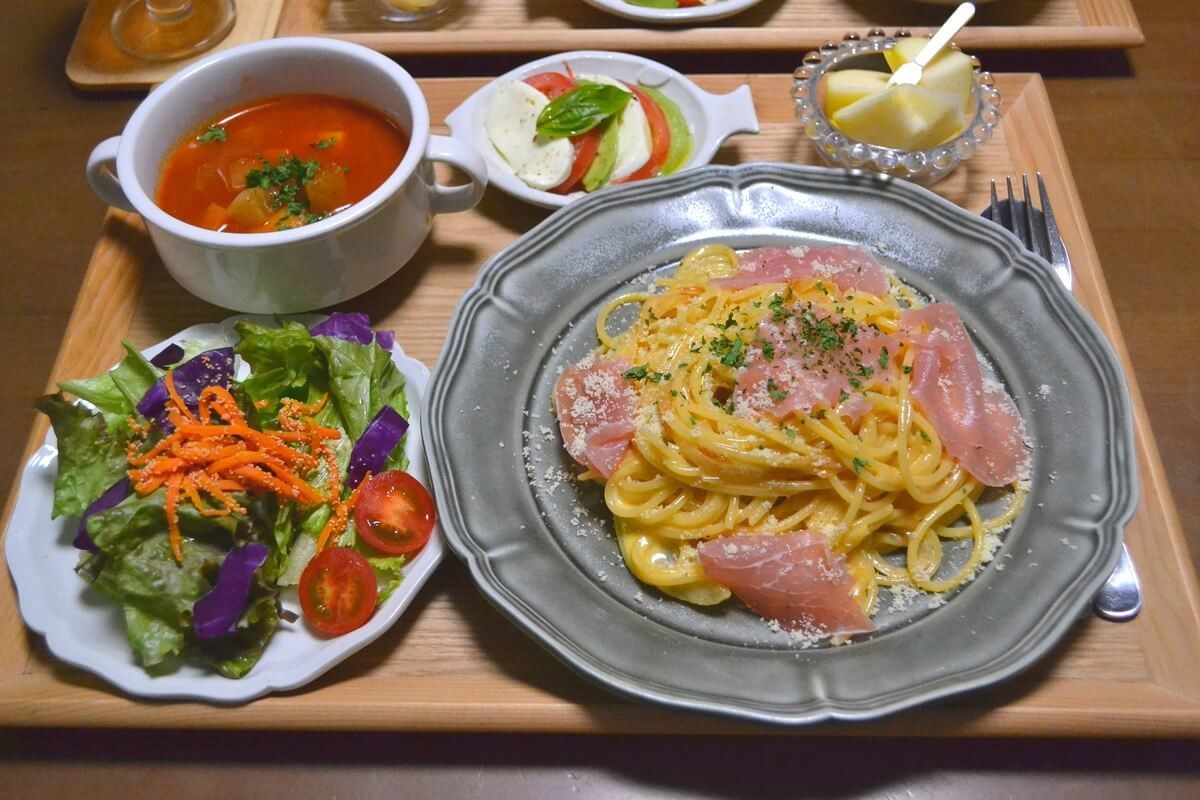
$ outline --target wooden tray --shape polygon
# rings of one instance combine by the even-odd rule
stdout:
[[[230,709],[191,703],[148,703],[125,698],[91,675],[56,662],[21,623],[11,583],[0,579],[0,725],[627,732],[753,732],[764,728],[633,703],[601,691],[548,656],[481,599],[463,566],[450,557],[390,633],[305,689]],[[1089,617],[1049,656],[1015,681],[876,722],[803,729],[824,734],[1126,736],[1200,736],[1200,605],[1196,580],[1136,383],[1130,373],[1143,497],[1126,537],[1146,588],[1146,609],[1134,623],[1114,624]],[[190,324],[220,320],[228,314],[188,296],[162,270],[138,219],[115,211],[107,217],[53,371],[54,380],[98,373],[117,361],[121,337],[146,346]],[[996,137],[936,190],[972,211],[985,208],[990,177],[1042,170],[1077,271],[1076,295],[1110,338],[1128,369],[1127,355],[1040,76],[1030,75],[998,75],[1006,112]],[[433,365],[439,353],[452,310],[486,258],[547,214],[491,190],[475,212],[438,218],[430,239],[407,268],[353,305],[397,331],[407,351]],[[813,163],[815,154],[797,132],[788,98],[789,76],[750,76],[762,123],[761,135],[736,138],[719,152],[718,161],[775,160]],[[474,79],[422,80],[434,119],[441,119],[482,82]],[[709,91],[726,92],[746,78],[707,75],[697,82]],[[26,452],[42,440],[47,425],[39,420]]]
[[[948,7],[901,0],[767,0],[735,17],[697,26],[645,26],[607,13],[578,0],[462,0],[462,6],[421,28],[382,24],[374,14],[373,0],[289,0],[280,23],[280,34],[326,33],[396,55],[443,53],[555,52],[577,49],[604,49],[638,51],[792,51],[799,55],[853,31],[862,34],[879,25],[890,33],[901,27],[927,33],[946,18]],[[1145,40],[1130,0],[1006,0],[979,6],[974,22],[955,39],[964,49],[1109,48],[1141,46]]]
[[[87,91],[138,89],[162,82],[179,70],[213,52],[246,43],[274,37],[285,0],[255,0],[238,4],[238,16],[232,30],[215,48],[187,59],[165,62],[155,62],[132,57],[120,50],[113,41],[110,31],[111,20],[120,0],[90,0],[66,61],[66,74],[74,87]]]

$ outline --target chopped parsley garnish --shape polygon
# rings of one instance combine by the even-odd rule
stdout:
[[[889,356],[888,350],[885,345],[881,350],[879,358],[880,369],[886,369],[887,367]]]
[[[760,340],[760,349],[765,360],[770,361],[774,361],[775,349],[774,344],[768,341]]]
[[[912,372],[912,368],[910,365],[907,365],[903,366],[902,370],[904,374],[909,374]]]
[[[738,368],[742,366],[745,358],[744,343],[740,338],[732,338],[722,336],[710,342],[710,351],[719,358],[721,363],[727,366]]]
[[[282,228],[291,227],[293,218],[300,218],[305,225],[323,219],[326,215],[312,213],[302,192],[303,188],[317,175],[321,165],[315,160],[302,161],[294,155],[281,156],[274,165],[263,158],[262,168],[248,171],[245,178],[247,188],[260,188],[270,194],[271,209],[285,208],[287,213],[276,226]]]
[[[648,373],[648,365],[644,364],[639,366],[631,368],[625,371],[622,376],[623,377],[630,380],[636,380],[645,379]]]
[[[325,150],[332,146],[335,142],[336,137],[332,136],[312,144],[311,146],[320,150]]]
[[[732,312],[730,312],[726,320],[722,325],[718,326],[723,329],[727,330],[732,327],[736,327],[737,323]]]
[[[869,465],[869,461],[855,457],[852,462],[853,469],[856,475],[861,473],[861,470]]]
[[[788,427],[784,426],[782,429],[789,439],[794,439],[796,435],[795,431]]]
[[[227,133],[223,127],[217,125],[213,125],[196,137],[196,140],[202,143],[206,143],[223,142],[227,140]]]
[[[932,441],[930,437],[923,430],[919,430],[918,433],[922,440],[926,442],[930,442]]]
[[[784,307],[784,304],[792,300],[794,296],[790,286],[783,295],[777,294],[773,295],[767,306],[771,309],[771,316],[772,320],[778,322],[794,316],[794,312]]]
[[[788,395],[788,391],[783,389],[772,379],[768,379],[767,386],[768,394],[774,402],[782,402]]]
[[[643,364],[625,371],[621,376],[630,380],[638,380],[647,379],[652,382],[657,383],[670,378],[670,373],[664,373],[650,370],[647,364]]]

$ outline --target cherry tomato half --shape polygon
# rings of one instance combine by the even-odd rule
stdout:
[[[299,596],[305,617],[313,628],[326,636],[338,636],[359,628],[371,617],[375,607],[378,593],[375,575],[366,558],[351,548],[341,547],[329,547],[313,557],[302,574],[299,584]]]
[[[545,72],[536,74],[524,79],[525,83],[545,95],[551,100],[574,89],[574,81],[565,74],[553,72]]]
[[[408,473],[396,470],[382,472],[372,477],[364,486],[355,508],[355,521],[358,533],[371,547],[391,555],[410,555],[422,549],[428,541],[436,520],[436,512],[432,498],[423,486]]]
[[[649,96],[634,85],[628,85],[642,107],[651,131],[652,148],[650,157],[641,168],[617,183],[626,183],[646,179],[657,175],[666,161],[669,152],[671,140],[670,131],[664,112]]]

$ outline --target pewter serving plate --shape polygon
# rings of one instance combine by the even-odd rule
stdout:
[[[536,640],[575,669],[624,695],[680,707],[781,724],[871,718],[1010,677],[1044,655],[1077,619],[1117,560],[1123,529],[1136,504],[1137,480],[1129,399],[1121,368],[1098,329],[1055,280],[1048,264],[1025,252],[1013,235],[913,184],[877,176],[795,166],[752,164],[732,168],[714,167],[596,194],[561,210],[490,260],[457,309],[422,414],[431,471],[447,538],[489,600]],[[595,312],[608,299],[670,272],[686,252],[708,242],[739,247],[832,243],[865,245],[923,295],[955,303],[975,342],[1022,409],[1032,444],[1032,489],[1025,509],[978,578],[954,594],[902,602],[882,592],[875,636],[843,646],[800,649],[733,600],[711,611],[690,607],[637,583],[623,566],[598,486],[574,482],[549,399],[559,369],[595,347]]]

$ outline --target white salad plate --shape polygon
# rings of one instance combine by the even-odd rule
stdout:
[[[147,698],[200,700],[215,703],[243,703],[275,691],[291,690],[307,684],[384,634],[400,617],[445,554],[440,523],[427,544],[405,568],[403,582],[363,627],[336,638],[315,636],[301,619],[291,623],[282,620],[255,667],[241,679],[227,679],[209,668],[186,663],[173,673],[151,676],[137,663],[127,639],[121,608],[73,573],[80,553],[72,545],[78,517],[51,518],[58,452],[54,433],[51,429],[22,472],[17,500],[5,537],[5,557],[17,591],[21,614],[29,628],[45,636],[48,648],[57,658],[95,674],[130,695]],[[404,439],[409,472],[427,487],[431,488],[421,439],[420,408],[424,403],[430,372],[423,363],[406,355],[397,343],[392,350],[392,360],[404,376],[410,426]],[[275,318],[238,315],[218,324],[196,325],[142,351],[149,357],[169,344],[196,340],[215,347],[229,346],[238,341],[233,324],[245,319],[270,326]],[[284,591],[281,603],[286,610],[301,614],[295,588]],[[325,318],[321,315],[300,315],[287,318],[310,326]],[[238,359],[239,376],[244,376],[248,368]]]
[[[604,51],[574,51],[550,56],[530,62],[506,73],[474,93],[445,118],[451,137],[474,147],[487,161],[490,184],[519,199],[544,208],[559,208],[586,195],[582,190],[565,195],[534,189],[522,182],[492,144],[485,129],[487,107],[493,90],[503,82],[522,80],[538,73],[549,71],[564,72],[567,64],[575,74],[605,75],[622,81],[656,88],[677,104],[688,123],[693,137],[692,152],[680,172],[709,163],[723,142],[736,133],[758,133],[759,125],[750,88],[744,84],[728,94],[716,95],[706,92],[679,72],[652,60],[623,53]]]
[[[668,24],[683,24],[712,21],[729,17],[739,13],[759,3],[762,0],[717,0],[710,4],[684,8],[662,9],[635,5],[624,0],[585,0],[589,5],[630,20]]]

